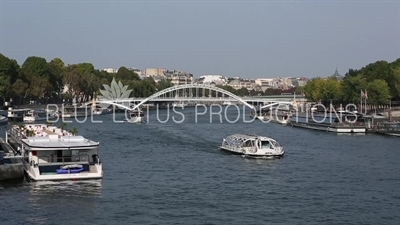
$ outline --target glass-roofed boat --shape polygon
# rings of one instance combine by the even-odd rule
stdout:
[[[277,141],[273,139],[268,137],[255,135],[245,134],[235,134],[227,137],[223,139],[222,144],[219,149],[227,151],[232,153],[237,154],[248,156],[259,157],[282,157],[284,154],[284,150]]]

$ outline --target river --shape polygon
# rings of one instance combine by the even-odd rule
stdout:
[[[193,108],[186,108],[183,115],[171,113],[168,122],[162,123],[157,121],[157,111],[150,111],[147,124],[114,123],[112,115],[95,116],[101,123],[87,122],[67,124],[68,128],[76,127],[80,135],[100,142],[99,156],[103,164],[104,177],[101,181],[25,182],[0,183],[0,221],[2,225],[25,224],[219,224],[329,224],[400,224],[400,138],[370,134],[358,135],[346,135],[296,128],[258,121],[244,122],[243,118],[250,120],[246,111],[236,123],[229,123],[222,113],[222,124],[216,114],[210,124],[210,113],[196,117]],[[275,139],[285,148],[285,158],[271,160],[245,158],[217,150],[223,138],[233,133],[246,133],[264,135]],[[237,111],[232,106],[226,111],[231,121],[236,119]],[[160,119],[167,119],[166,111],[162,109]],[[117,114],[115,119],[121,121],[125,115]],[[181,123],[174,123],[172,116],[177,120],[186,119]],[[0,134],[4,138],[5,128],[0,127]]]

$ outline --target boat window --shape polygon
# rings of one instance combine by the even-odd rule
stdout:
[[[280,147],[280,144],[278,142],[271,140],[269,141],[276,147]]]
[[[252,147],[253,145],[252,141],[250,140],[245,142],[244,142],[242,146],[245,147]]]
[[[262,141],[261,144],[261,148],[265,149],[266,148],[273,148],[273,147],[269,141]]]

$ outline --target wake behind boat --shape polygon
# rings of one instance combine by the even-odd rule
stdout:
[[[271,138],[262,136],[245,134],[235,134],[227,137],[223,139],[220,149],[233,153],[247,156],[268,158],[281,157],[284,155],[284,150],[277,141]]]

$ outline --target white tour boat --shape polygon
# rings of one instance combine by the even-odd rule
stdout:
[[[129,117],[128,117],[127,121],[131,123],[144,123],[145,121],[145,115],[143,111],[141,110],[132,110],[127,113],[129,113]]]
[[[236,105],[230,101],[225,101],[221,104],[224,106],[225,106]]]
[[[223,139],[220,149],[228,151],[232,153],[255,157],[282,157],[284,154],[284,150],[277,141],[268,137],[260,136],[256,135],[242,134],[235,134],[227,137]]]
[[[55,118],[56,118],[56,114],[54,113],[49,112],[45,110],[40,109],[38,110],[31,110],[25,113],[23,119],[24,122],[31,122],[40,121],[51,120]]]
[[[11,107],[9,107],[7,117],[8,117],[8,121],[12,121],[21,122],[23,121],[24,114],[32,109],[14,109]]]
[[[27,124],[23,125],[13,125],[6,133],[6,140],[12,147],[21,151],[24,158],[24,169],[29,178],[34,181],[53,180],[70,180],[93,179],[101,179],[103,175],[102,164],[98,157],[98,151],[99,143],[85,138],[82,136],[75,136],[70,132],[65,131],[58,127],[41,124]]]
[[[185,103],[181,102],[174,102],[172,105],[172,107],[178,107],[183,108],[187,105]]]

